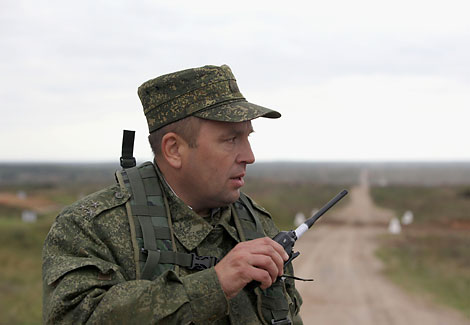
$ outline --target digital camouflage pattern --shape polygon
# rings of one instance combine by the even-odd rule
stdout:
[[[250,120],[259,117],[277,118],[282,115],[276,111],[250,103],[246,100],[240,92],[233,74],[227,65],[219,66],[207,66],[185,70],[161,76],[146,82],[139,87],[138,94],[143,106],[150,133],[168,124],[179,120],[191,115],[206,119],[230,122],[240,122]]]
[[[94,324],[155,324],[260,324],[256,309],[256,298],[253,291],[243,290],[233,299],[227,300],[220,286],[213,267],[199,272],[182,268],[166,272],[153,280],[136,280],[136,269],[129,225],[125,205],[131,195],[125,190],[116,185],[88,196],[62,211],[52,226],[44,244],[43,257],[43,315],[45,324],[89,323]],[[195,213],[172,193],[166,184],[164,189],[169,201],[178,252],[194,252],[199,255],[209,255],[221,258],[240,241],[229,207],[214,209],[211,215],[203,218]],[[303,324],[298,314],[301,298],[294,286],[293,280],[287,279],[285,285],[286,298],[295,324]],[[268,214],[254,203],[255,210],[267,235],[273,237],[278,231]]]

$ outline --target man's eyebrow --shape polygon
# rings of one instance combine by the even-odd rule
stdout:
[[[228,134],[236,136],[240,136],[245,134],[249,134],[248,135],[254,132],[255,132],[253,126],[249,125],[251,126],[241,129],[243,128],[238,128],[230,130],[228,133]]]

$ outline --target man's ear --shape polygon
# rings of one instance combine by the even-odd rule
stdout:
[[[187,144],[180,136],[173,132],[170,132],[165,134],[162,138],[161,148],[161,152],[163,157],[168,163],[170,165],[174,168],[180,168],[182,163],[182,154],[187,146]]]

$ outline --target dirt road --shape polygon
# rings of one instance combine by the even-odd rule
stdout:
[[[424,324],[428,325],[441,324],[469,324],[470,321],[452,310],[436,305],[425,299],[410,295],[393,284],[381,274],[383,266],[373,253],[376,248],[376,236],[387,231],[388,222],[393,216],[393,212],[375,207],[370,197],[366,171],[361,176],[360,185],[351,189],[349,196],[351,202],[342,209],[331,210],[326,217],[335,223],[319,222],[298,241],[295,248],[302,253],[294,262],[297,276],[308,278],[313,277],[315,282],[303,282],[297,281],[296,285],[302,295],[304,302],[301,314],[305,324],[325,324],[329,325],[344,324],[378,325],[385,324]]]

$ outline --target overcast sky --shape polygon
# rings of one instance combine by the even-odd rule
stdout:
[[[259,119],[254,121],[255,132],[251,141],[258,161],[277,160],[337,161],[470,160],[470,1],[363,1],[150,1],[88,0],[74,1],[0,0],[0,161],[118,161],[120,154],[122,129],[137,130],[135,156],[140,160],[152,159],[146,136],[148,131],[136,88],[146,80],[178,70],[210,64],[229,64],[236,77],[241,91],[249,101],[276,109],[284,115],[278,120]]]

